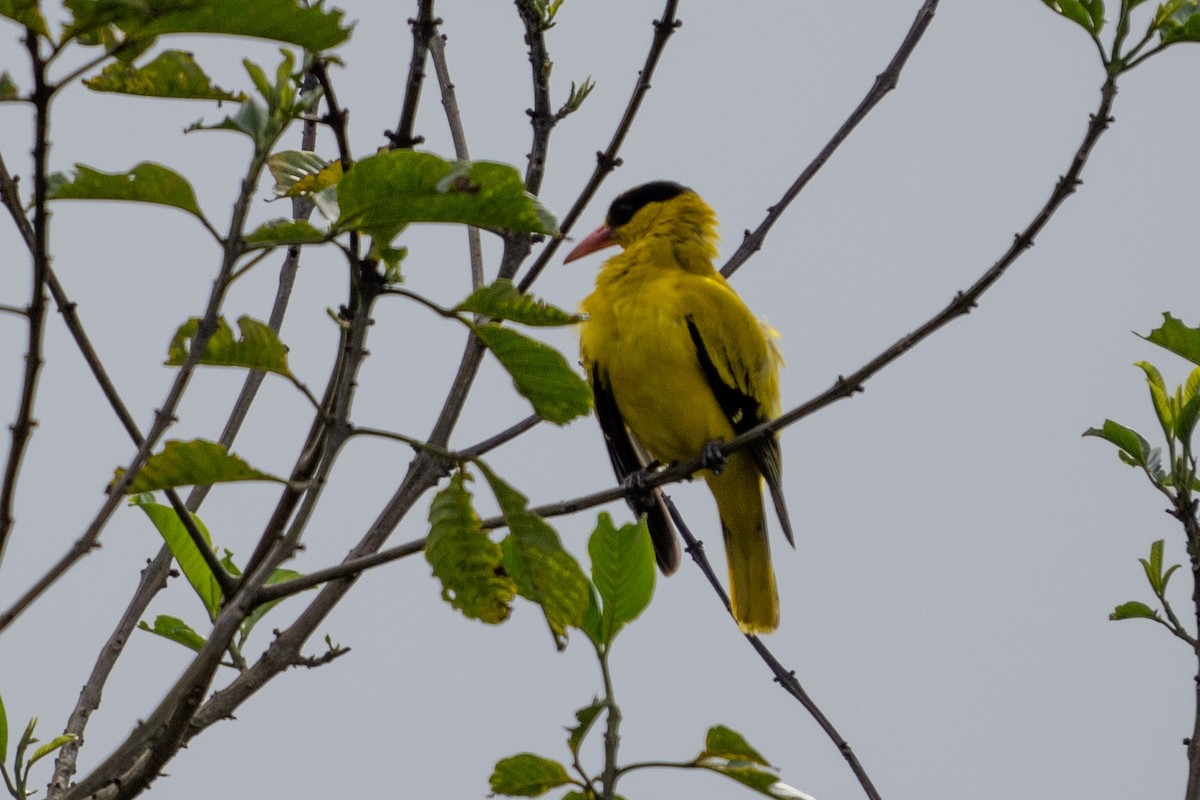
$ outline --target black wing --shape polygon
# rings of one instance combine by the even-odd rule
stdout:
[[[602,429],[613,468],[618,480],[625,484],[629,476],[645,469],[650,464],[650,459],[628,431],[614,397],[597,365],[593,365],[591,377],[596,415]],[[661,492],[658,488],[647,490],[630,489],[625,498],[636,515],[645,514],[658,565],[664,575],[670,575],[678,569],[681,557],[677,536]]]
[[[724,381],[711,356],[696,325],[689,317],[687,324],[703,374],[719,405],[729,420],[736,434],[740,434],[766,421],[761,405],[758,400]],[[773,434],[757,440],[748,446],[748,450],[765,479],[774,503],[775,510],[787,541],[794,547],[794,538],[782,490],[781,472],[782,466],[781,451],[777,435]]]

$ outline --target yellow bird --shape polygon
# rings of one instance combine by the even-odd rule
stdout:
[[[635,187],[614,199],[603,225],[584,239],[566,256],[566,262],[616,244],[624,251],[606,261],[599,272],[593,293],[582,302],[581,349],[583,364],[595,396],[595,406],[616,474],[623,481],[656,460],[667,463],[689,460],[704,452],[710,443],[727,440],[780,413],[778,370],[780,359],[769,330],[762,325],[714,267],[717,237],[715,213],[695,192],[677,183],[661,181]],[[769,633],[779,626],[779,606],[766,529],[762,487],[765,478],[787,540],[794,542],[781,489],[781,454],[777,436],[768,436],[701,473],[717,502],[728,561],[733,614],[744,633]],[[666,575],[678,568],[680,556],[675,532],[659,493],[632,493],[631,505],[646,516],[660,567]]]

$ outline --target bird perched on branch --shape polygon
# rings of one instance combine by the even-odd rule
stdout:
[[[676,571],[680,558],[678,541],[660,493],[637,489],[637,479],[654,460],[670,464],[705,454],[708,466],[700,472],[717,501],[728,561],[733,615],[744,633],[768,633],[778,627],[779,606],[766,529],[762,487],[765,478],[786,538],[794,542],[781,490],[781,455],[777,436],[765,436],[723,460],[713,446],[780,414],[778,371],[780,359],[771,339],[773,332],[763,326],[714,267],[717,237],[715,213],[695,192],[677,183],[661,181],[635,187],[614,199],[603,225],[584,239],[565,258],[566,263],[615,244],[624,250],[606,261],[599,272],[593,293],[583,301],[581,348],[583,364],[594,393],[596,411],[617,477],[630,485],[630,504],[646,515],[658,563],[665,575]]]

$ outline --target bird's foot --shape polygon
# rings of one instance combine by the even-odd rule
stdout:
[[[700,455],[702,466],[717,475],[721,474],[725,467],[727,458],[722,451],[723,442],[715,440],[706,444],[702,449]]]

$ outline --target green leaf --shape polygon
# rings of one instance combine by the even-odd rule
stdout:
[[[9,72],[5,70],[0,72],[0,102],[19,100],[19,89],[13,80]]]
[[[1148,581],[1156,594],[1161,594],[1162,588],[1162,561],[1164,540],[1160,539],[1152,543],[1149,560],[1145,559],[1139,559],[1144,569]]]
[[[203,215],[198,205],[191,185],[180,175],[167,167],[149,162],[142,162],[126,173],[103,173],[81,164],[76,164],[76,174],[69,178],[61,173],[55,173],[49,177],[48,196],[52,200],[75,199],[110,200],[151,203],[181,209],[203,220]]]
[[[271,116],[266,106],[256,98],[249,98],[240,105],[238,110],[234,115],[225,117],[222,121],[212,124],[197,122],[185,128],[185,132],[227,130],[244,134],[257,143],[263,145],[267,143],[271,127]]]
[[[164,540],[188,581],[203,603],[210,619],[215,619],[219,611],[222,598],[222,593],[219,583],[173,507],[152,502],[145,497],[134,498],[133,503],[144,511]],[[201,519],[193,514],[192,519],[211,549],[212,545],[211,536]]]
[[[267,166],[276,181],[274,192],[277,197],[298,197],[311,195],[337,185],[342,177],[342,166],[340,161],[329,162],[312,151],[286,150],[274,153],[267,158]]]
[[[1174,317],[1169,313],[1163,313],[1164,321],[1161,327],[1155,329],[1145,336],[1138,335],[1148,341],[1166,349],[1200,366],[1200,328],[1189,328],[1180,320]]]
[[[0,763],[7,763],[8,723],[6,710],[1,696],[0,699]]]
[[[242,337],[235,340],[232,329],[222,317],[217,320],[217,329],[209,339],[198,363],[204,365],[238,367],[271,372],[291,377],[287,362],[288,347],[282,343],[273,329],[266,324],[243,315],[236,321]],[[186,362],[193,342],[196,338],[200,322],[199,318],[191,318],[179,328],[169,344],[166,366],[181,366]]]
[[[456,307],[454,311],[479,314],[492,318],[508,320],[531,326],[561,326],[579,322],[581,317],[564,311],[529,295],[519,292],[509,280],[502,278],[473,292],[470,296]]]
[[[274,191],[276,197],[303,197],[311,200],[324,217],[332,222],[341,215],[337,197],[337,185],[343,176],[341,160],[328,162],[312,151],[288,150],[272,154],[267,161],[267,165],[276,180]]]
[[[1120,620],[1136,618],[1158,619],[1158,613],[1145,604],[1137,601],[1130,601],[1116,607],[1109,617],[1110,620]]]
[[[577,756],[583,740],[606,705],[598,699],[594,699],[590,705],[576,711],[575,714],[577,725],[568,729],[569,734],[568,745],[572,753]]]
[[[589,387],[575,372],[561,354],[551,347],[496,324],[473,326],[474,332],[507,370],[517,391],[530,401],[535,411],[541,418],[560,425],[588,413],[591,407],[592,397]]]
[[[1148,362],[1143,361],[1134,363],[1145,373],[1153,405],[1166,437],[1171,438],[1175,429],[1175,409],[1172,400],[1167,391],[1165,383],[1158,369]]]
[[[231,92],[213,84],[208,76],[196,62],[192,53],[178,50],[165,50],[146,65],[137,67],[123,61],[113,61],[99,75],[84,81],[85,86],[95,91],[120,93],[129,95],[242,102],[246,99],[246,94]]]
[[[72,35],[80,35],[110,24],[116,25],[130,37],[144,39],[172,33],[195,34],[205,33],[247,36],[289,43],[310,51],[322,51],[339,45],[349,37],[350,28],[342,25],[343,12],[336,9],[326,11],[320,2],[309,4],[292,0],[256,0],[252,4],[239,0],[142,0],[136,3],[125,0],[67,0],[64,4],[74,15],[68,31]]]
[[[73,734],[61,734],[35,750],[26,765],[31,766],[47,755],[54,752],[70,742],[76,741],[78,737]]]
[[[398,150],[363,158],[341,180],[337,191],[342,214],[336,226],[342,230],[359,230],[388,242],[408,224],[420,222],[460,223],[479,227],[558,235],[555,220],[535,198],[527,193],[517,170],[511,166],[487,162],[450,162],[428,153]]]
[[[719,725],[711,727],[707,733],[705,748],[698,758],[703,759],[716,758],[731,761],[752,763],[767,767],[772,766],[761,754],[748,744],[742,735],[723,725]]]
[[[558,762],[528,753],[523,753],[498,761],[489,781],[493,793],[511,796],[532,797],[539,796],[556,787],[571,783],[564,766]]]
[[[256,470],[242,459],[229,453],[225,447],[219,443],[198,439],[187,442],[169,439],[161,452],[150,457],[138,475],[126,490],[130,495],[180,486],[201,485],[230,482],[256,480],[284,482],[281,478]],[[125,472],[119,467],[114,478],[114,485]]]
[[[465,488],[466,473],[460,470],[452,475],[448,486],[435,496],[429,514],[431,530],[426,543],[425,554],[435,576],[442,582],[442,597],[466,616],[496,625],[507,619],[511,611],[511,603],[517,591],[515,583],[504,571],[500,546],[488,538],[471,503],[471,493]]]
[[[20,25],[27,27],[40,36],[48,38],[49,34],[45,20],[39,8],[40,4],[38,0],[0,0],[0,16],[10,18]]]
[[[741,764],[721,764],[701,764],[702,767],[726,776],[746,786],[759,793],[770,797],[785,798],[805,797],[805,795],[797,794],[796,790],[781,783],[776,774],[758,767]]]
[[[144,621],[138,623],[138,629],[150,632],[183,645],[198,652],[207,641],[179,618],[165,615],[161,615],[155,618],[153,628]]]
[[[1180,41],[1200,41],[1200,4],[1193,0],[1171,0],[1159,6],[1152,26],[1159,31],[1161,43],[1165,45]]]
[[[1111,420],[1105,420],[1102,428],[1091,428],[1084,432],[1083,436],[1094,436],[1105,439],[1118,447],[1122,456],[1122,461],[1133,466],[1146,466],[1152,449],[1147,441],[1135,431]]]
[[[557,533],[545,520],[527,510],[527,498],[500,478],[484,463],[478,462],[499,504],[510,533],[501,543],[504,570],[515,582],[518,593],[541,607],[559,649],[565,646],[568,627],[580,627],[590,594],[588,580],[574,558],[563,549]]]
[[[323,243],[326,239],[326,234],[307,221],[281,218],[262,224],[245,238],[247,248],[255,248]]]
[[[623,625],[635,619],[648,605],[653,594],[655,579],[655,562],[653,549],[644,520],[615,528],[610,516],[606,512],[599,515],[597,525],[589,540],[588,548],[592,563],[592,578],[601,599],[602,642],[607,645],[611,643]]]
[[[1093,34],[1097,34],[1102,29],[1104,22],[1104,6],[1102,0],[1043,0],[1048,7],[1065,17],[1077,23]]]

